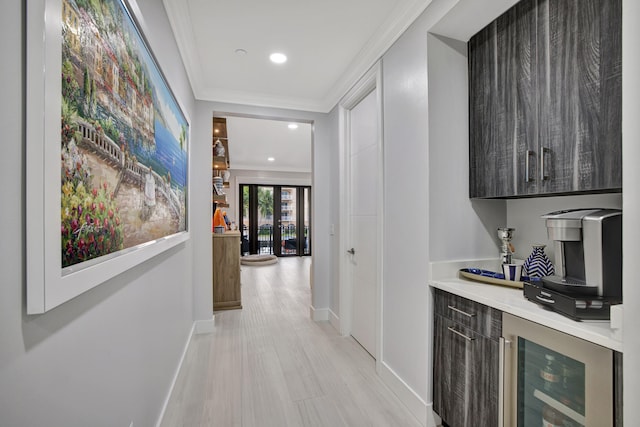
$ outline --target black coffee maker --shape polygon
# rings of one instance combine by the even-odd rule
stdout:
[[[541,216],[545,220],[549,239],[554,241],[556,274],[525,285],[525,296],[531,300],[576,319],[609,319],[609,305],[622,302],[622,211],[617,209],[574,209],[554,212]]]

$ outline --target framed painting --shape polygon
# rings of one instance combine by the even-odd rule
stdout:
[[[32,0],[27,3],[27,314],[43,313],[170,248],[188,239],[189,123],[156,61],[132,9],[135,4],[119,0]]]

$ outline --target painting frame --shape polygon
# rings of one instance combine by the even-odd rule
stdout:
[[[186,125],[184,180],[180,231],[71,265],[63,266],[61,226],[61,151],[62,57],[62,0],[31,0],[27,2],[26,107],[26,262],[27,266],[26,305],[27,314],[44,313],[130,269],[190,239],[189,225],[190,129],[190,121],[183,107],[173,92],[143,32],[140,19],[135,16],[141,13],[134,0],[114,0],[122,5],[141,41],[140,49],[145,49],[160,78]]]

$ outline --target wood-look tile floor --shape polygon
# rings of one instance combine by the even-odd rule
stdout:
[[[279,258],[277,265],[241,268],[243,309],[217,312],[215,332],[193,337],[162,423],[163,427],[200,427],[209,426],[232,427],[307,427],[353,427],[366,426],[395,427],[420,427],[419,423],[376,375],[374,359],[352,338],[341,337],[328,322],[313,322],[309,316],[310,299],[309,276],[310,257]]]

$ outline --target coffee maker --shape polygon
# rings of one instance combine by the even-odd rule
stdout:
[[[552,212],[542,216],[546,224],[548,237],[553,243],[555,254],[555,275],[544,277],[538,282],[532,282],[525,286],[525,297],[576,319],[609,319],[609,305],[622,302],[622,211],[617,209],[576,209]]]

